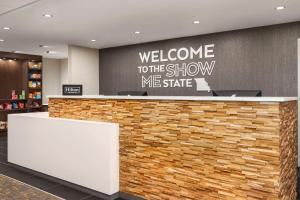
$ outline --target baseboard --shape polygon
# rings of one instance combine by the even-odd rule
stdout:
[[[144,198],[134,196],[126,193],[120,192],[119,193],[119,197],[126,200],[144,200]]]
[[[8,165],[14,168],[25,172],[31,174],[57,183],[74,189],[88,194],[94,196],[107,200],[114,200],[118,198],[119,198],[119,192],[112,195],[110,195],[104,194],[94,190],[72,183],[68,182],[64,180],[47,175],[30,169],[17,165],[12,163],[8,163]],[[135,199],[127,199],[130,200],[137,200]]]

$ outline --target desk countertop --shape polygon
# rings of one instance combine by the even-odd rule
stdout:
[[[174,100],[201,101],[241,101],[260,102],[281,102],[294,101],[299,99],[296,97],[225,97],[203,96],[114,96],[94,95],[72,96],[52,95],[47,97],[50,99],[52,98],[73,99],[102,99],[123,100]]]

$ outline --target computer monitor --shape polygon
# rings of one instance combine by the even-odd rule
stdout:
[[[148,96],[148,95],[147,91],[121,91],[117,93],[119,94],[117,95],[122,96]]]
[[[217,90],[213,91],[212,92],[213,96],[229,96],[246,97],[261,97],[262,95],[262,91],[260,90]]]

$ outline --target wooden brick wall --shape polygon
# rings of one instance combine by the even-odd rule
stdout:
[[[295,101],[291,103],[284,103],[280,104],[280,133],[279,137],[280,139],[279,143],[280,149],[280,177],[279,182],[280,188],[279,199],[290,200],[296,199],[297,187],[297,167],[296,169],[297,163],[297,106]]]
[[[282,103],[236,102],[200,101],[165,101],[143,100],[103,100],[81,99],[50,99],[49,104],[50,116],[66,118],[113,122],[120,123],[120,191],[152,200],[161,199],[180,200],[184,199],[195,200],[241,200],[245,199],[270,200],[296,200],[296,102]]]

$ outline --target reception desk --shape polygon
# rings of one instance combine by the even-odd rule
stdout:
[[[200,200],[228,199],[291,200],[296,200],[296,163],[297,155],[296,151],[297,98],[273,97],[151,97],[89,96],[74,97],[66,96],[50,96],[49,101],[49,117],[97,121],[118,123],[120,127],[120,192],[148,199],[187,199]]]

